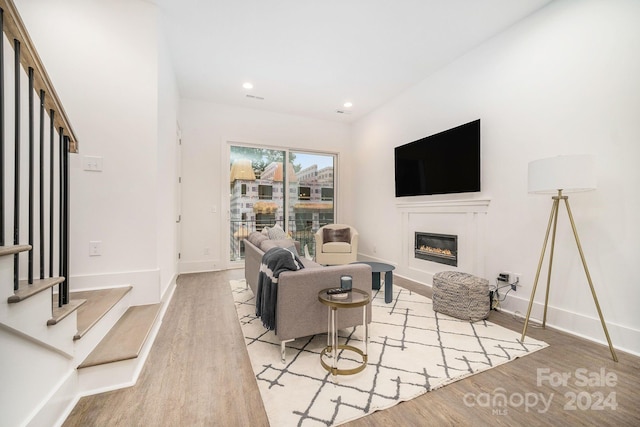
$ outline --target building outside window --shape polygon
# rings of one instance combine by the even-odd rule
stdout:
[[[334,223],[334,217],[333,212],[323,212],[319,213],[319,225],[320,227],[325,225]]]
[[[256,213],[256,225],[258,229],[262,229],[265,226],[273,226],[275,223],[275,213]]]
[[[333,188],[322,188],[321,191],[321,200],[326,201],[328,201],[333,200],[334,196],[334,192]]]
[[[259,199],[264,200],[271,200],[273,195],[273,187],[269,185],[259,185],[258,188],[258,193]]]
[[[300,186],[299,189],[298,196],[299,200],[310,200],[311,196],[311,191],[310,187],[306,187]]]

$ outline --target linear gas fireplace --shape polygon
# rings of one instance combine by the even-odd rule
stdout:
[[[415,256],[416,258],[443,264],[453,266],[457,266],[457,235],[451,235],[440,234],[420,232],[415,232]]]

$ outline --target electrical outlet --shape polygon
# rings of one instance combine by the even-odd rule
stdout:
[[[101,241],[90,241],[89,244],[89,256],[101,256],[102,253],[101,248]]]
[[[521,286],[520,283],[521,274],[517,273],[514,273],[510,275],[511,280],[510,285],[511,283],[511,288],[513,291],[517,291],[517,286]]]

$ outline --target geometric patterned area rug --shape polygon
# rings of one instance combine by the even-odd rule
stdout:
[[[325,426],[338,425],[390,407],[466,377],[492,368],[546,347],[546,343],[529,338],[523,343],[519,340],[520,334],[486,321],[472,323],[456,319],[433,311],[430,299],[399,287],[394,287],[392,303],[385,304],[383,291],[373,291],[372,320],[369,330],[368,363],[364,371],[354,375],[337,376],[337,384],[320,364],[320,353],[327,344],[326,333],[303,338],[287,343],[286,363],[282,364],[280,356],[280,343],[255,315],[255,298],[242,280],[230,282],[242,331],[262,398],[271,426]],[[339,343],[363,348],[364,327],[339,330]],[[345,353],[345,359],[340,359],[340,368],[349,368],[349,359]]]

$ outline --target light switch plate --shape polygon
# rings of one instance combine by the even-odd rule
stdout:
[[[101,172],[103,168],[103,158],[98,156],[83,156],[82,161],[82,166],[85,171]]]

